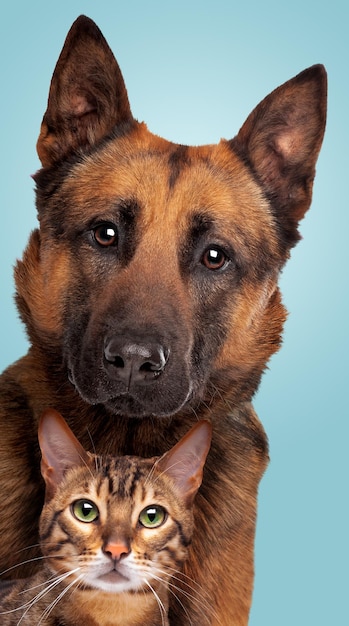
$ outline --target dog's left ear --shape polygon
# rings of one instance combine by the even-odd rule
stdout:
[[[44,167],[49,167],[80,149],[88,148],[110,133],[116,127],[133,119],[123,78],[114,56],[101,32],[94,22],[85,16],[80,16],[73,24],[68,34],[53,75],[50,88],[47,110],[44,116],[37,145],[38,155]]]
[[[311,202],[313,180],[315,175],[315,165],[322,142],[325,128],[326,116],[327,84],[326,71],[322,65],[316,65],[304,71],[269,94],[251,113],[237,135],[229,144],[234,150],[251,169],[275,212],[276,217],[282,229],[284,242],[287,249],[295,244],[299,237],[297,228],[299,220],[303,217]]]

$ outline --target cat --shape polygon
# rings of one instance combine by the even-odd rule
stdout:
[[[2,626],[82,626],[168,626],[168,605],[169,593],[178,593],[180,570],[187,556],[194,524],[193,501],[202,481],[203,469],[211,441],[211,424],[201,420],[170,450],[162,456],[149,459],[132,456],[115,457],[94,455],[85,451],[60,414],[49,408],[41,418],[38,435],[42,455],[41,471],[46,486],[45,501],[40,520],[40,542],[43,564],[42,569],[30,578],[3,583],[0,593],[0,619]],[[189,593],[194,581],[184,582],[181,593]]]

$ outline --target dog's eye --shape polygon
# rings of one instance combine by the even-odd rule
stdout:
[[[108,247],[113,246],[117,244],[117,232],[116,227],[109,223],[100,224],[93,229],[93,236],[95,240],[98,245],[104,247]]]
[[[207,269],[212,270],[218,270],[224,268],[228,264],[229,260],[227,256],[220,248],[216,247],[209,247],[205,252],[202,257],[201,262]]]

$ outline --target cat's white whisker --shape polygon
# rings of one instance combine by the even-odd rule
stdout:
[[[76,568],[75,570],[69,571],[65,573],[58,577],[52,582],[44,589],[37,594],[34,598],[21,608],[27,607],[23,614],[18,622],[17,626],[19,626],[22,621],[27,614],[34,605],[48,593],[62,582],[68,577],[72,574],[79,570],[81,568]]]
[[[54,577],[55,578],[47,580],[42,584],[46,585],[45,588],[28,601],[21,605],[13,609],[8,610],[0,613],[0,615],[4,615],[16,612],[17,611],[26,609],[17,624],[17,626],[21,623],[25,616],[32,607],[44,596],[73,572],[69,572],[62,575]],[[31,591],[29,588],[24,591]],[[32,590],[36,588],[33,586]],[[37,585],[38,587],[43,585]],[[49,582],[51,584],[46,584]]]
[[[81,574],[76,578],[62,590],[60,594],[47,606],[40,619],[38,623],[38,626],[42,623],[44,619],[46,619],[66,594],[69,591],[76,585],[77,588],[84,575]]]
[[[97,457],[97,455],[95,445],[89,428],[87,428],[87,433],[91,443],[94,455]]]
[[[38,594],[33,600],[31,604],[22,616],[20,621],[18,622],[18,626],[24,617],[28,612],[39,600],[56,587],[72,574],[74,574],[81,568],[77,568],[74,570],[72,570],[60,576],[45,589]],[[58,596],[59,599],[64,596],[66,592],[70,587],[74,585],[77,579],[76,578],[66,587],[63,590]],[[44,612],[38,623],[38,626],[42,623],[48,608],[47,606]],[[56,605],[57,598],[48,606]],[[47,615],[51,612],[49,611]]]
[[[215,619],[217,617],[214,613],[211,605],[202,598],[199,597],[190,593],[181,587],[172,582],[172,578],[168,584],[169,592],[173,594],[177,599],[180,603],[183,608],[184,608],[182,603],[178,597],[178,593],[183,594],[181,595],[191,601],[191,603],[199,609],[203,611],[203,614],[201,614],[200,619],[206,621],[208,625],[214,615]]]
[[[185,606],[178,596],[171,588],[173,586],[176,590],[176,586],[173,585],[169,586],[168,584],[168,590],[175,598],[178,603],[182,608],[184,612],[189,620],[190,624],[190,626],[193,626],[193,624],[191,620],[188,612]],[[154,575],[152,575],[152,579],[153,578],[156,580],[160,581],[162,580],[161,578]]]
[[[166,466],[166,468],[164,471],[160,472],[158,472],[156,478],[152,480],[154,484],[164,475],[169,472],[172,468],[182,464],[182,460],[179,460],[174,463],[170,465]],[[154,463],[154,471],[157,467],[158,461],[161,459],[157,459],[159,460]]]
[[[19,595],[24,594],[30,591],[32,591],[40,587],[43,587],[49,583],[52,583],[56,581],[60,582],[62,578],[62,576],[65,576],[66,572],[59,573],[57,572],[56,574],[42,582],[36,584],[31,587],[27,587],[19,592]]]
[[[8,568],[0,573],[0,577],[4,576],[6,574],[11,571],[15,570],[15,569],[24,565],[45,559],[47,557],[40,555],[42,556],[34,557],[32,558],[21,562],[14,565]]]
[[[14,554],[18,554],[25,551],[35,548],[39,548],[40,546],[40,544],[38,543],[34,544],[33,544],[20,549],[16,551],[14,551]]]
[[[159,608],[161,616],[161,618],[163,626],[166,626],[167,620],[163,619],[167,616],[167,612],[165,608],[163,603],[153,587],[152,586],[145,578],[144,581],[146,584],[151,590],[153,594],[157,601]]]
[[[178,596],[178,594],[174,592],[170,585],[168,588],[169,592],[175,598],[178,603],[182,608],[186,616],[189,621],[190,626],[194,626],[187,609],[184,604]]]
[[[95,464],[95,468],[96,474],[97,475],[101,472],[102,468],[102,461],[101,457],[97,455],[96,448],[93,439],[92,435],[89,429],[87,427],[87,432],[90,440],[93,452],[94,457],[93,459]]]
[[[173,568],[167,565],[166,566],[166,570],[167,570],[174,573],[170,575],[174,578],[181,581],[182,583],[187,585],[188,587],[192,587],[192,589],[195,585],[199,591],[202,591],[202,588],[200,584],[192,578],[184,573],[183,571]],[[179,577],[175,576],[175,574],[179,574]],[[187,582],[183,579],[186,579],[190,582]]]
[[[156,469],[156,461],[151,467],[149,471],[148,475],[145,480],[144,486],[147,487],[147,486],[152,479],[152,477]]]
[[[168,576],[167,572],[173,572],[167,584],[170,592],[174,595],[184,610],[187,612],[183,604],[180,600],[177,594],[180,593],[198,607],[203,609],[205,613],[202,619],[206,619],[209,623],[209,618],[207,614],[214,617],[217,621],[217,615],[213,612],[212,607],[203,597],[202,587],[192,579],[184,574],[180,571],[170,567],[166,566],[166,571],[156,567],[156,571],[164,576]],[[176,585],[174,581],[177,581],[186,586],[192,593],[180,586]],[[160,581],[162,579],[154,574],[151,574],[153,578]],[[183,576],[188,579],[190,583],[182,579]],[[198,588],[194,589],[194,584]],[[178,573],[178,576],[174,575]],[[176,594],[173,590],[177,592]]]

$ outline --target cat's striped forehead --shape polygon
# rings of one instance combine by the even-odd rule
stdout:
[[[97,496],[106,495],[106,491],[112,496],[122,499],[133,498],[136,492],[140,490],[144,491],[146,486],[151,487],[151,478],[154,471],[154,459],[139,459],[138,457],[125,456],[117,458],[108,458],[95,457],[96,475],[94,483]]]

